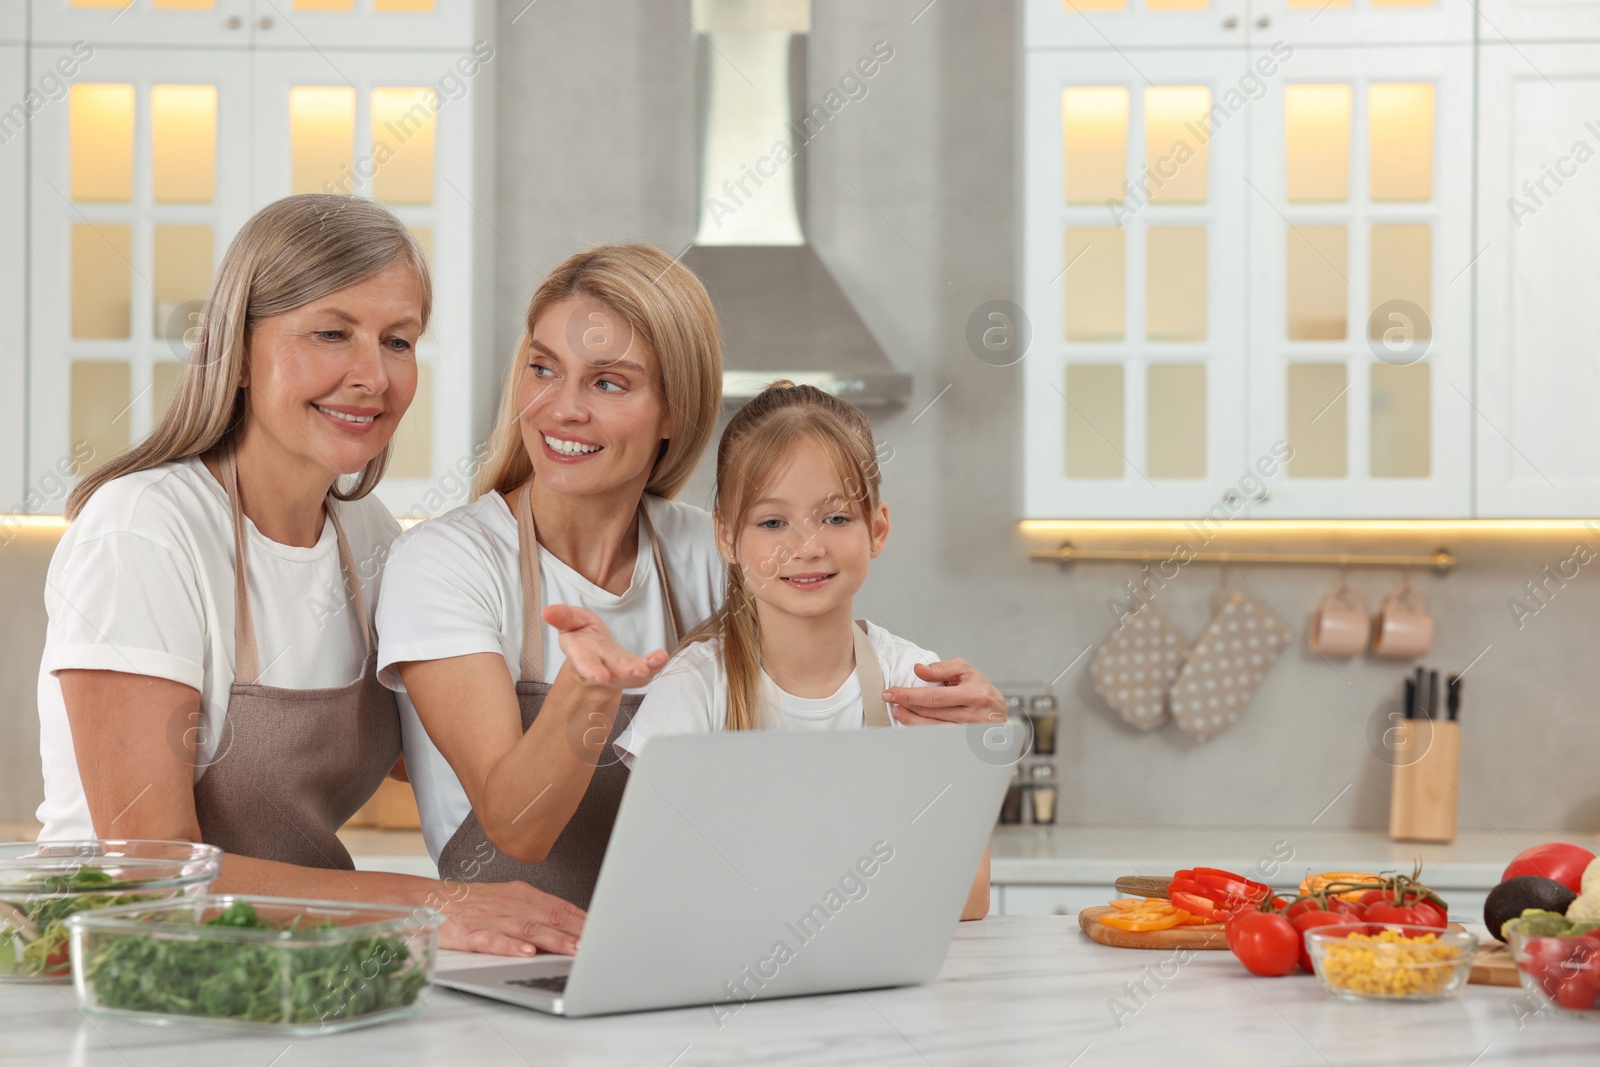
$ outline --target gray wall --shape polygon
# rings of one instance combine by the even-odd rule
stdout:
[[[1028,549],[1053,547],[1019,532],[1022,372],[979,363],[962,340],[967,316],[982,301],[1014,295],[1017,254],[1017,5],[997,0],[941,0],[916,19],[927,0],[817,0],[811,59],[814,98],[881,38],[896,50],[863,99],[849,104],[812,144],[810,224],[815,244],[895,363],[915,376],[915,394],[906,412],[877,420],[876,431],[895,451],[883,472],[894,532],[857,606],[860,613],[944,655],[963,655],[997,680],[1055,682],[1066,706],[1060,758],[1067,822],[1385,826],[1389,772],[1368,738],[1398,693],[1405,666],[1366,658],[1328,663],[1301,642],[1283,656],[1238,724],[1199,747],[1170,727],[1148,736],[1123,725],[1091,691],[1083,650],[1105,638],[1134,565],[1088,564],[1069,571],[1027,559]],[[690,240],[695,216],[691,33],[677,5],[656,0],[540,0],[511,23],[526,1],[503,2],[498,42],[498,352],[513,350],[524,304],[543,272],[588,242],[645,237],[676,253]],[[1540,570],[1572,555],[1571,535],[1457,535],[1460,568],[1447,577],[1416,573],[1439,627],[1431,666],[1467,673],[1460,817],[1463,828],[1600,830],[1599,726],[1592,702],[1600,687],[1600,664],[1591,635],[1600,616],[1600,561],[1585,567],[1519,630],[1507,605]],[[43,623],[39,601],[46,550],[15,543],[0,549],[0,685],[7,694],[0,745],[0,820],[29,818],[38,791],[32,694]],[[1231,567],[1228,586],[1265,599],[1303,631],[1308,610],[1336,576],[1325,569]],[[1218,570],[1192,564],[1158,594],[1157,606],[1193,637],[1209,616]],[[1351,572],[1371,607],[1399,579],[1395,572]],[[1358,551],[1431,551],[1434,538],[1344,542]],[[704,504],[711,488],[703,470],[685,497]],[[1297,548],[1341,547],[1314,534],[1295,542]]]

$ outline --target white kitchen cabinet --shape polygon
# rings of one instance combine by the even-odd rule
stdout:
[[[396,437],[395,454],[377,494],[398,514],[432,513],[465,501],[464,486],[445,505],[429,497],[436,478],[470,459],[474,444],[488,428],[473,425],[474,353],[493,350],[486,318],[482,313],[484,219],[493,215],[492,175],[481,165],[492,108],[483,87],[491,77],[478,57],[447,52],[297,52],[258,50],[254,58],[254,123],[256,162],[251,202],[259,206],[296,192],[335,192],[377,198],[400,216],[429,254],[434,286],[434,317],[418,348],[419,389]],[[330,148],[330,131],[336,131],[337,151]]]
[[[1460,281],[1471,261],[1472,48],[1468,45],[1314,48],[1278,42],[1265,48],[1075,52],[1032,44],[1025,51],[1023,294],[1032,329],[1025,395],[1025,518],[1190,518],[1214,508],[1247,471],[1266,464],[1277,473],[1241,514],[1255,518],[1466,517],[1472,514],[1471,409],[1460,397],[1471,385],[1470,284]],[[1275,460],[1292,449],[1294,456],[1280,473]]]
[[[100,48],[72,85],[66,98],[37,116],[32,125],[31,164],[29,446],[30,481],[67,467],[81,473],[145,436],[169,399],[186,357],[183,333],[193,325],[225,244],[250,213],[249,71],[237,55],[221,51]],[[58,47],[34,48],[35,67],[54,60]]]
[[[1030,48],[1056,48],[1108,50],[1158,46],[1242,46],[1249,41],[1249,0],[1025,0],[1026,39]]]
[[[1600,433],[1595,432],[1595,413],[1600,410],[1600,299],[1600,159],[1600,42],[1581,44],[1485,44],[1480,53],[1480,88],[1478,237],[1481,253],[1477,261],[1478,379],[1472,402],[1476,407],[1478,512],[1485,517],[1588,517],[1600,512]]]
[[[26,153],[28,119],[12,112],[0,116],[0,248],[15,250],[0,258],[0,512],[25,510],[26,344],[25,328],[28,278],[24,254],[27,228]],[[21,44],[0,44],[0,100],[16,102],[27,111],[27,50]],[[53,106],[41,101],[39,107]]]
[[[1000,896],[996,912],[1007,915],[1056,915],[1075,916],[1085,908],[1103,906],[1109,900],[1119,895],[1112,886],[1036,884],[1006,884],[998,887]]]
[[[1471,291],[1472,51],[1465,46],[1347,49],[1297,48],[1268,94],[1252,112],[1248,419],[1253,459],[1286,441],[1294,454],[1251,517],[1464,517],[1471,514]]]
[[[1244,459],[1243,386],[1247,123],[1238,80],[1250,71],[1251,56],[1238,50],[1099,53],[1030,51],[1027,58],[1024,264],[1025,304],[1033,339],[1025,362],[1026,514],[1030,517],[1148,517],[1203,513],[1215,500],[1217,485],[1235,480]]]
[[[1426,44],[1472,44],[1474,31],[1473,5],[1453,0],[1250,0],[1251,42],[1259,46],[1282,40],[1296,47],[1314,47],[1345,44],[1378,45],[1389,43]]]
[[[429,48],[469,50],[475,41],[492,37],[494,6],[489,0],[254,0],[253,36],[257,47],[301,49],[398,48]]]
[[[251,36],[251,0],[31,0],[32,38],[33,44],[67,44],[81,40],[95,46],[119,47],[149,45],[172,46],[249,47]],[[27,6],[20,0],[9,0],[4,6],[21,8]]]
[[[1480,39],[1485,45],[1528,40],[1568,41],[1600,38],[1600,5],[1588,0],[1479,0],[1473,5],[1480,15]]]
[[[22,3],[0,4],[0,44],[25,44],[27,37],[27,23],[28,13],[26,5]],[[9,102],[21,97],[6,97]],[[8,80],[6,88],[14,88]]]
[[[186,354],[183,338],[208,290],[214,268],[239,226],[262,205],[295,192],[330,192],[373,197],[390,206],[420,240],[434,274],[433,320],[419,347],[419,392],[399,432],[379,497],[399,514],[432,514],[464,501],[475,441],[487,430],[473,420],[475,390],[497,379],[499,367],[477,367],[473,353],[487,350],[492,182],[492,44],[465,31],[490,32],[493,24],[456,24],[481,5],[452,4],[433,41],[426,17],[407,32],[429,46],[411,49],[94,47],[63,101],[42,110],[32,123],[28,194],[34,207],[27,266],[31,279],[26,472],[29,480],[65,465],[80,473],[144,437],[169,402]],[[381,29],[363,37],[355,17],[380,27],[401,16],[402,0],[360,0],[337,33],[364,44],[387,38]],[[148,16],[181,38],[188,30],[142,0],[125,17]],[[35,69],[56,59],[64,46],[54,43],[33,48]],[[61,4],[55,12],[64,26],[83,13]]]

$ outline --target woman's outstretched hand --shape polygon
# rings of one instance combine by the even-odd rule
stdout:
[[[595,613],[586,609],[570,605],[552,605],[543,609],[542,619],[559,631],[559,642],[567,663],[586,686],[617,691],[647,685],[669,659],[667,651],[658,649],[641,657],[621,647]]]
[[[948,723],[1003,722],[1006,717],[1004,697],[984,676],[963,659],[956,658],[929,664],[915,664],[915,673],[924,680],[941,684],[922,687],[892,687],[885,691],[884,698],[896,720],[907,725]]]

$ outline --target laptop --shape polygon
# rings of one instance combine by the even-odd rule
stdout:
[[[752,1000],[909,985],[933,979],[944,960],[1024,738],[1025,729],[1014,723],[842,731],[754,731],[663,737],[650,740],[635,762],[601,869],[577,955],[520,960],[459,956],[440,961],[433,980],[443,986],[559,1015],[585,1016],[705,1004],[721,1023]]]

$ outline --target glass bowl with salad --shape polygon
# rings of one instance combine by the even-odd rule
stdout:
[[[134,903],[148,903],[207,893],[221,872],[222,851],[215,846],[182,841],[106,840],[47,841],[0,844],[0,982],[41,981],[70,977],[69,938],[65,920],[75,913]]]
[[[75,984],[80,1007],[91,1016],[163,1024],[194,1023],[299,1036],[325,1034],[408,1016],[425,1007],[443,916],[436,909],[237,895],[217,895],[83,912],[69,920]]]
[[[1520,917],[1505,922],[1502,931],[1517,969],[1523,990],[1544,1007],[1600,1020],[1600,922],[1573,920],[1559,913],[1527,908]]]

